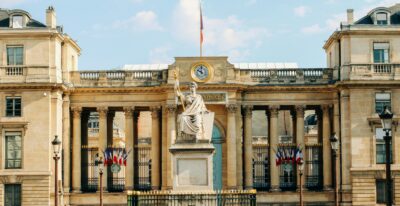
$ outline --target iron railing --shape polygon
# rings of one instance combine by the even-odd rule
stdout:
[[[281,163],[280,168],[280,189],[283,191],[291,191],[296,190],[297,186],[297,170],[296,163],[292,160],[285,160]],[[280,149],[283,151],[291,151],[296,149],[296,145],[294,144],[289,143],[287,144],[282,144],[278,145],[278,149]]]
[[[83,145],[82,148],[81,152],[82,158],[82,171],[81,188],[82,192],[96,192],[98,188],[98,171],[96,166],[95,161],[96,154],[98,154],[98,148],[90,147]]]
[[[190,206],[226,206],[224,205],[237,206],[245,205],[252,206],[256,206],[256,190],[235,190],[231,191],[218,191],[196,192],[188,192],[166,191],[149,191],[145,192],[133,191],[128,191],[127,204],[128,206],[159,205]]]
[[[306,145],[305,170],[305,187],[309,190],[319,190],[323,189],[322,178],[323,180],[322,169],[322,145],[320,144],[317,144],[313,145]]]
[[[269,146],[266,144],[253,144],[253,187],[258,190],[263,191],[268,191],[270,188],[270,174],[269,153]]]
[[[135,164],[134,169],[135,167],[134,180],[135,184],[134,186],[135,190],[140,190],[142,191],[147,190],[151,190],[151,146],[149,145],[140,145],[135,147]]]

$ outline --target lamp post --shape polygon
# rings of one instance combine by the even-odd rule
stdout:
[[[57,135],[55,135],[55,137],[53,141],[51,143],[53,147],[53,150],[54,154],[53,158],[55,161],[55,183],[54,196],[55,206],[58,206],[58,161],[60,158],[59,153],[60,155],[61,145],[61,141],[59,140]]]
[[[331,148],[333,152],[334,159],[334,163],[335,181],[335,205],[338,206],[339,204],[339,194],[338,181],[337,160],[340,143],[338,139],[338,138],[335,133],[331,136],[330,140],[331,144]]]
[[[298,163],[298,166],[300,178],[299,184],[300,182],[300,206],[301,206],[305,205],[303,203],[303,187],[302,178],[304,167],[304,161],[302,157]]]
[[[95,160],[99,170],[99,174],[100,190],[100,206],[103,206],[103,188],[102,177],[104,168],[103,159],[104,158],[100,157],[99,156],[97,153],[96,159],[97,160]]]
[[[386,186],[387,202],[386,200],[387,206],[392,206],[392,202],[391,177],[391,167],[390,146],[391,138],[390,134],[391,128],[392,127],[393,113],[385,106],[383,111],[379,116],[381,120],[383,130],[385,131],[385,138],[384,136],[385,144],[386,164]]]

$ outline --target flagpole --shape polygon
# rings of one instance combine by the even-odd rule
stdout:
[[[202,11],[202,7],[201,0],[199,0],[200,17],[200,59],[202,56],[202,52],[203,36],[203,24]]]

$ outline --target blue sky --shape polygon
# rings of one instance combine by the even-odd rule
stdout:
[[[126,64],[172,63],[175,56],[199,56],[199,21],[198,0],[42,0],[0,0],[0,8],[23,9],[27,11],[37,20],[45,23],[45,10],[50,4],[55,7],[57,14],[57,25],[64,25],[64,31],[77,41],[82,49],[82,53],[79,60],[79,69],[84,70],[116,68]],[[230,62],[296,62],[301,67],[326,67],[325,54],[322,48],[324,42],[346,17],[346,9],[354,8],[356,18],[363,16],[372,8],[379,6],[390,6],[400,2],[393,0],[283,0],[279,1],[265,0],[203,0],[204,35],[205,39],[203,53],[207,56],[228,56]]]

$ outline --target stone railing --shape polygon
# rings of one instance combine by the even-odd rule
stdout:
[[[341,79],[344,80],[400,80],[400,64],[349,64],[351,65],[346,65],[342,66],[341,71]]]
[[[291,69],[258,69],[240,70],[242,81],[247,82],[254,84],[328,84],[334,82],[333,75],[333,69],[327,68],[297,68]]]
[[[74,86],[79,87],[110,86],[110,87],[115,86],[155,86],[160,84],[166,82],[167,70],[147,71],[134,71],[114,70],[116,71],[108,70],[103,71],[76,71],[70,72],[71,78],[71,82]]]
[[[18,65],[13,65],[11,66],[0,66],[0,83],[61,83],[61,75],[58,75],[56,68],[52,68],[47,66],[40,66]]]

